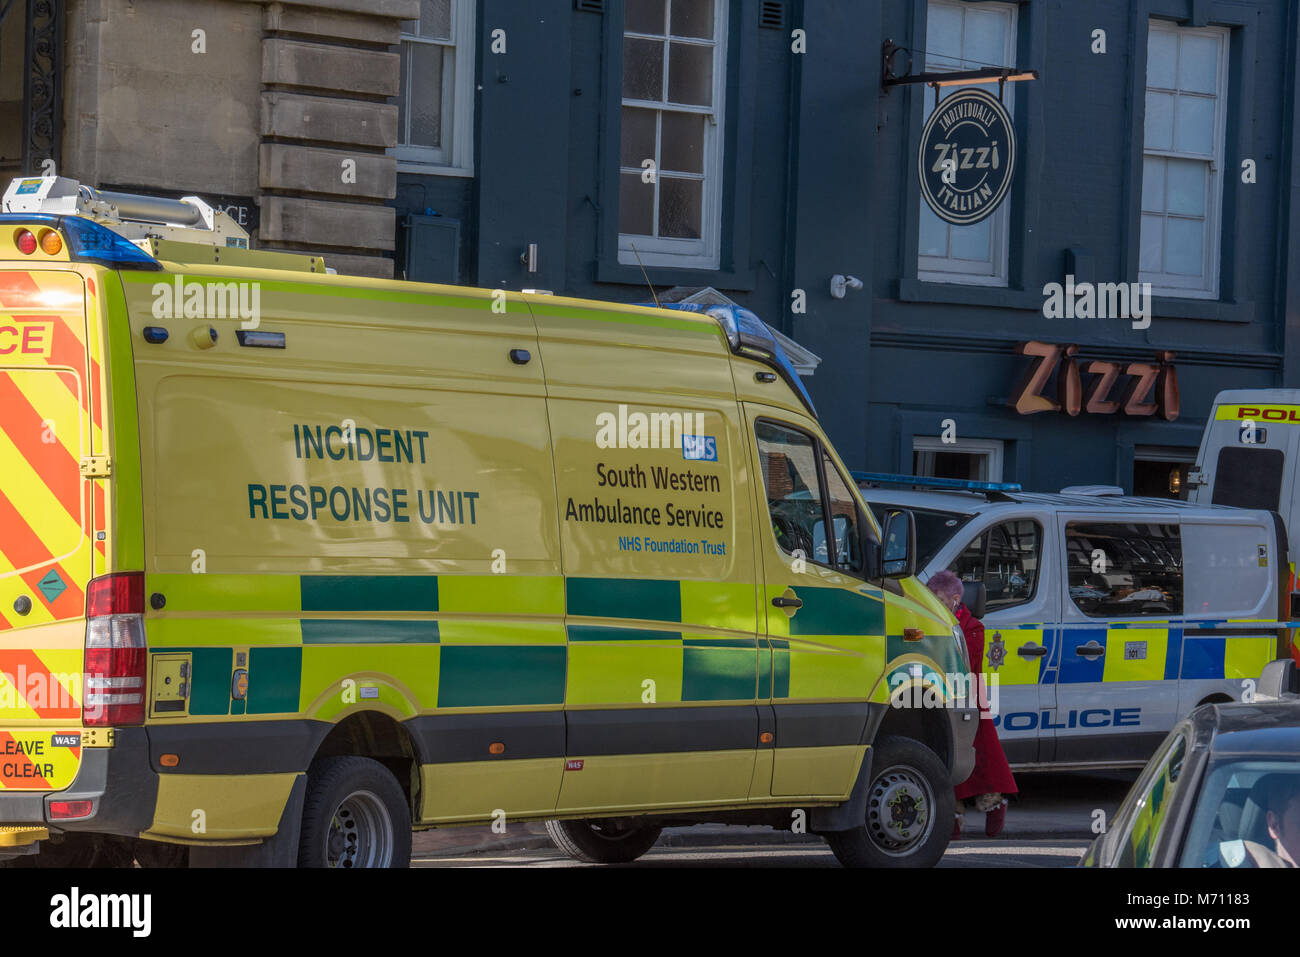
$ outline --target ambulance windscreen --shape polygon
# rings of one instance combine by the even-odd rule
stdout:
[[[1212,497],[1212,504],[1244,508],[1277,511],[1279,507],[1285,456],[1281,450],[1248,448],[1228,446],[1220,450],[1216,467]]]

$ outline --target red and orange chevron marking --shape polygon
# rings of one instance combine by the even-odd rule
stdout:
[[[102,482],[82,480],[79,469],[81,458],[102,447],[102,397],[97,338],[92,349],[85,319],[85,289],[81,275],[71,271],[0,271],[0,334],[0,376],[0,634],[13,629],[79,618],[84,614],[84,586],[91,574],[95,528],[103,529],[105,503]],[[24,595],[33,603],[28,615],[18,616],[13,603]]]

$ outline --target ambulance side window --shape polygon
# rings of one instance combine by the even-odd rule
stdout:
[[[1043,536],[1041,526],[1031,519],[1018,519],[1002,523],[984,531],[969,544],[949,567],[964,582],[984,582],[986,589],[986,612],[997,611],[1027,602],[1035,596],[1041,560]]]
[[[767,498],[771,528],[777,544],[786,554],[851,574],[860,574],[862,568],[857,507],[843,479],[816,440],[806,433],[761,419],[755,427]]]
[[[1183,574],[1180,529],[1177,524],[1099,523],[1067,523],[1066,532],[1068,580],[1070,596],[1077,608],[1090,617],[1172,616],[1183,612]]]

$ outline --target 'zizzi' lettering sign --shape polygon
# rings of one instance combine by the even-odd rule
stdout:
[[[1082,410],[1090,414],[1111,414],[1120,411],[1129,416],[1158,416],[1172,422],[1179,416],[1179,389],[1173,351],[1156,352],[1156,362],[1117,362],[1077,359],[1078,346],[1030,341],[1017,345],[1016,354],[1037,359],[1025,372],[1010,403],[1022,416],[1052,410],[1076,417]],[[1043,393],[1054,371],[1056,375],[1056,399],[1050,398]],[[1111,396],[1121,376],[1124,380],[1123,391],[1117,399]],[[1094,376],[1084,391],[1083,374]]]
[[[918,169],[922,194],[930,207],[941,219],[956,225],[970,225],[981,221],[993,213],[1006,196],[1012,179],[1016,154],[1015,136],[1010,117],[999,100],[983,90],[967,88],[945,97],[931,115],[922,133],[918,151]]]

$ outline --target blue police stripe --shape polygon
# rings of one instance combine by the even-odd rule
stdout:
[[[1202,637],[1188,636],[1183,643],[1181,677],[1185,679],[1199,678],[1224,679],[1224,662],[1226,646],[1224,637]]]
[[[1183,651],[1184,635],[1183,629],[1171,627],[1168,632],[1164,676],[1165,680],[1177,679],[1179,676]]]

